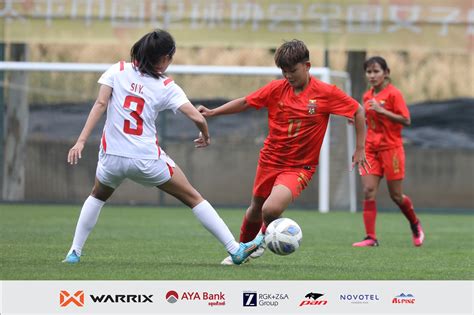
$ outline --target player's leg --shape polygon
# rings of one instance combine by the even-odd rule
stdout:
[[[424,232],[414,210],[413,204],[410,198],[403,194],[402,185],[405,174],[405,154],[403,146],[385,151],[383,155],[384,167],[386,171],[387,184],[391,199],[396,203],[409,222],[412,233],[412,238],[414,246],[422,246],[424,239]]]
[[[102,184],[96,177],[94,186],[91,195],[87,198],[82,207],[81,212],[76,227],[73,240],[72,245],[64,261],[62,262],[73,263],[77,263],[80,261],[80,257],[82,253],[82,249],[90,233],[96,224],[102,208],[106,201],[113,193],[115,189]]]
[[[234,263],[239,264],[245,261],[250,254],[257,249],[262,240],[261,238],[247,243],[237,243],[234,238],[228,227],[209,202],[203,199],[199,192],[191,185],[180,168],[177,165],[173,170],[173,174],[170,180],[157,187],[175,197],[191,208],[194,214],[204,227],[220,241],[231,255]]]
[[[361,175],[361,179],[363,187],[364,198],[363,203],[363,219],[366,236],[363,240],[352,244],[355,247],[364,247],[377,246],[379,245],[376,234],[376,220],[377,214],[376,197],[378,189],[383,173],[382,163],[381,162],[379,152],[366,151],[367,160],[371,166],[367,173],[359,167],[359,171]]]
[[[263,237],[264,233],[259,233],[262,228],[262,207],[274,184],[274,182],[278,173],[271,169],[259,166],[258,164],[254,181],[253,192],[251,203],[244,215],[240,230],[240,242],[247,242],[257,237]],[[265,250],[263,242],[258,249],[250,255],[250,258],[258,258],[262,256]],[[232,257],[228,256],[220,262],[223,265],[233,265]]]
[[[290,189],[283,185],[274,186],[270,195],[263,203],[259,208],[260,217],[265,218],[263,223],[260,224],[259,233],[257,230],[257,234],[263,238],[265,234],[267,226],[274,220],[281,216],[281,215],[291,202],[293,199]],[[256,251],[251,254],[249,258],[255,259],[260,258],[264,253],[266,249],[265,243],[263,242]]]
[[[275,170],[277,173],[273,186],[269,195],[265,201],[262,208],[262,213],[264,222],[262,226],[262,232],[265,233],[267,227],[271,222],[280,217],[292,201],[296,200],[301,193],[308,185],[314,173],[314,170],[308,170],[301,168],[303,169],[287,170]]]
[[[243,242],[253,239],[259,232],[262,226],[263,219],[262,218],[262,207],[267,197],[269,196],[274,185],[275,180],[279,173],[279,171],[258,165],[256,171],[253,187],[253,193],[251,203],[244,216],[241,227],[240,237],[240,241]]]
[[[108,155],[101,153],[99,159],[96,171],[96,177],[94,186],[90,195],[84,203],[77,223],[72,246],[68,253],[64,262],[73,263],[79,262],[83,247],[90,233],[97,222],[99,215],[104,204],[124,179],[123,170],[127,168],[128,159],[120,157]]]
[[[265,198],[261,197],[252,196],[251,204],[246,211],[243,218],[240,230],[240,242],[248,242],[258,237],[262,226],[262,216],[261,209]],[[263,255],[264,249],[263,244],[248,257],[253,258],[257,258]],[[233,261],[231,256],[228,256],[221,261],[221,265],[235,265]],[[263,238],[263,234],[259,236]]]
[[[376,197],[381,177],[374,175],[366,175],[362,176],[362,180],[364,196],[363,207],[363,219],[366,235],[366,237],[361,241],[353,244],[354,247],[359,247],[378,246],[378,242],[376,234],[376,220],[377,214]]]
[[[258,235],[264,236],[266,230],[266,226],[279,217],[293,200],[297,198],[302,191],[306,188],[312,177],[314,170],[307,170],[303,169],[295,170],[286,170],[267,168],[263,168],[259,166],[257,170],[257,174],[254,185],[253,194],[253,200],[255,207],[250,207],[251,211],[253,209],[256,216],[261,214],[264,222],[261,227],[261,233]],[[250,255],[250,258],[257,258],[262,256],[265,250],[265,244],[262,244],[259,249]],[[226,258],[221,264],[226,264]]]
[[[409,222],[412,233],[412,241],[415,246],[422,246],[424,239],[424,231],[421,225],[420,221],[416,215],[413,204],[410,198],[402,193],[402,180],[394,180],[390,181],[387,181],[388,188],[392,199],[398,206],[402,212]]]
[[[244,215],[241,226],[240,231],[240,242],[247,242],[255,238],[259,232],[262,226],[262,207],[264,202],[266,198],[257,196],[252,196],[251,203],[247,209]]]
[[[265,233],[266,227],[273,221],[279,218],[293,200],[293,195],[291,190],[286,185],[279,184],[274,186],[270,195],[266,200],[262,208],[263,219],[264,221],[262,232]]]

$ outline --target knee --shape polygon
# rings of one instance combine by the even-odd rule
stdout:
[[[267,224],[279,218],[284,209],[279,208],[281,207],[270,205],[264,205],[262,208],[263,219]]]
[[[364,186],[363,189],[365,199],[374,199],[377,191],[375,186]]]
[[[403,202],[403,194],[399,193],[390,192],[390,196],[393,202],[394,201],[397,205],[401,205]]]
[[[95,198],[104,202],[106,202],[108,199],[112,194],[114,190],[111,188],[107,189],[103,187],[100,185],[94,185],[90,195]]]

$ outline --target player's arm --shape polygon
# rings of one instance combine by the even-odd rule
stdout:
[[[91,110],[84,126],[74,146],[69,150],[67,159],[68,163],[73,164],[77,164],[79,159],[81,158],[81,154],[85,144],[91,133],[101,118],[104,113],[107,109],[108,103],[113,90],[112,87],[105,85],[101,85],[99,91],[98,96]]]
[[[379,114],[386,116],[390,120],[403,125],[406,126],[410,126],[411,122],[411,119],[395,113],[388,110],[381,106],[381,104],[374,99],[372,99],[367,102],[370,104],[370,110],[373,110]]]
[[[367,172],[369,167],[370,169],[370,164],[367,162],[365,152],[365,141],[366,137],[365,122],[365,115],[363,107],[359,104],[358,108],[354,116],[354,122],[356,133],[356,147],[353,157],[352,166],[353,169],[356,163],[361,167]]]
[[[208,109],[207,107],[200,105],[197,108],[200,113],[206,117],[209,117],[223,115],[238,113],[246,110],[251,106],[247,102],[245,97],[235,99],[224,104],[214,109]]]
[[[179,110],[190,119],[190,120],[194,122],[197,127],[200,131],[199,138],[195,139],[195,147],[199,148],[208,146],[210,143],[210,137],[207,123],[205,118],[191,103],[187,102],[179,107]]]

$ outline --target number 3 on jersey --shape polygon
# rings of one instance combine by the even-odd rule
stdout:
[[[136,109],[131,111],[130,114],[135,120],[136,124],[136,128],[131,128],[131,120],[125,120],[123,130],[126,134],[139,135],[143,134],[143,120],[140,116],[143,110],[145,103],[145,99],[138,97],[129,95],[125,99],[123,107],[126,108],[131,109],[132,103],[136,105]]]

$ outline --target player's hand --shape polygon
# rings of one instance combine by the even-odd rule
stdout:
[[[195,146],[195,148],[202,148],[207,146],[210,145],[211,141],[210,140],[210,136],[208,135],[207,137],[202,134],[202,132],[200,132],[198,138],[194,140]]]
[[[385,110],[381,105],[382,104],[378,102],[374,99],[376,98],[372,98],[372,99],[368,101],[370,107],[368,108],[372,110],[373,110],[378,113],[383,113],[384,109]]]
[[[211,117],[213,113],[213,110],[210,109],[202,105],[198,105],[197,108],[198,111],[205,117]]]
[[[357,163],[358,166],[360,175],[362,175],[362,169],[364,170],[366,174],[370,173],[367,170],[371,168],[371,166],[367,160],[366,161],[365,149],[363,148],[359,149],[356,149],[356,150],[352,158],[352,171]]]
[[[81,159],[81,154],[84,147],[84,144],[82,143],[76,143],[69,151],[68,153],[67,162],[72,165],[74,165],[78,163],[79,159]]]

